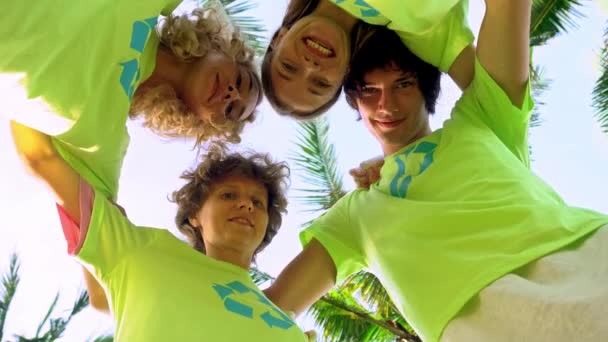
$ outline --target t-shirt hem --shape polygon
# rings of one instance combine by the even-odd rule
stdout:
[[[443,332],[451,320],[457,316],[459,312],[466,304],[470,300],[478,293],[493,282],[517,269],[545,256],[555,252],[562,248],[564,248],[580,239],[586,238],[608,223],[608,222],[597,225],[593,223],[593,226],[587,227],[573,236],[565,240],[561,240],[555,243],[549,245],[533,254],[514,263],[504,264],[492,269],[492,272],[485,273],[481,276],[477,277],[472,283],[480,285],[474,287],[470,287],[465,290],[461,291],[459,295],[453,297],[462,299],[447,307],[443,314],[439,314],[435,324],[440,327],[437,334],[431,335],[427,341],[440,341]]]
[[[307,246],[313,238],[320,242],[329,254],[336,268],[336,284],[339,284],[354,272],[343,270],[350,261],[344,257],[344,253],[336,252],[336,248],[332,248],[331,246],[339,245],[341,251],[347,251],[353,255],[357,254],[348,248],[337,239],[332,238],[329,234],[326,234],[321,231],[323,228],[321,225],[316,227],[312,227],[303,231],[299,234],[301,243],[303,247]]]

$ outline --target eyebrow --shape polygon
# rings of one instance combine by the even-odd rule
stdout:
[[[285,80],[290,81],[293,80],[284,74],[279,70],[277,70],[278,73],[280,77],[284,79]]]
[[[309,93],[310,93],[317,96],[322,96],[324,95],[320,93],[311,88],[308,88]]]

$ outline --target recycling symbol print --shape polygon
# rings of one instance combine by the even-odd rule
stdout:
[[[286,330],[293,326],[294,324],[289,317],[279,310],[265,297],[256,289],[248,287],[239,281],[235,281],[224,285],[214,284],[213,288],[220,298],[223,300],[224,306],[230,312],[252,319],[256,317],[262,320],[271,328],[277,328]],[[254,312],[254,308],[246,304],[242,303],[239,299],[243,299],[250,296],[251,292],[255,296],[260,303],[267,309],[262,312]]]

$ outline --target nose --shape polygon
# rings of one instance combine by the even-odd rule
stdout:
[[[243,198],[238,200],[238,207],[239,209],[243,209],[249,212],[252,212],[254,208],[252,200]]]
[[[393,98],[391,94],[383,89],[382,88],[380,97],[378,101],[378,111],[380,112],[389,114],[394,112],[395,111]]]
[[[240,93],[236,87],[232,85],[228,85],[228,86],[223,97],[224,101],[227,102],[233,101],[241,98],[241,97]]]
[[[315,69],[315,70],[319,69],[320,65],[320,62],[316,59],[313,57],[306,55],[304,55],[304,59],[305,63],[304,63],[307,68]]]

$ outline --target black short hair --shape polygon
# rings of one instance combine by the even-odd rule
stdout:
[[[436,102],[440,92],[440,79],[441,73],[438,68],[425,62],[411,52],[405,45],[396,32],[384,27],[379,28],[369,32],[365,38],[361,39],[352,56],[349,69],[345,79],[344,86],[347,102],[353,109],[357,110],[357,99],[364,84],[364,77],[366,73],[376,69],[387,69],[396,64],[401,71],[414,73],[425,101],[425,106],[429,114],[434,114]]]

